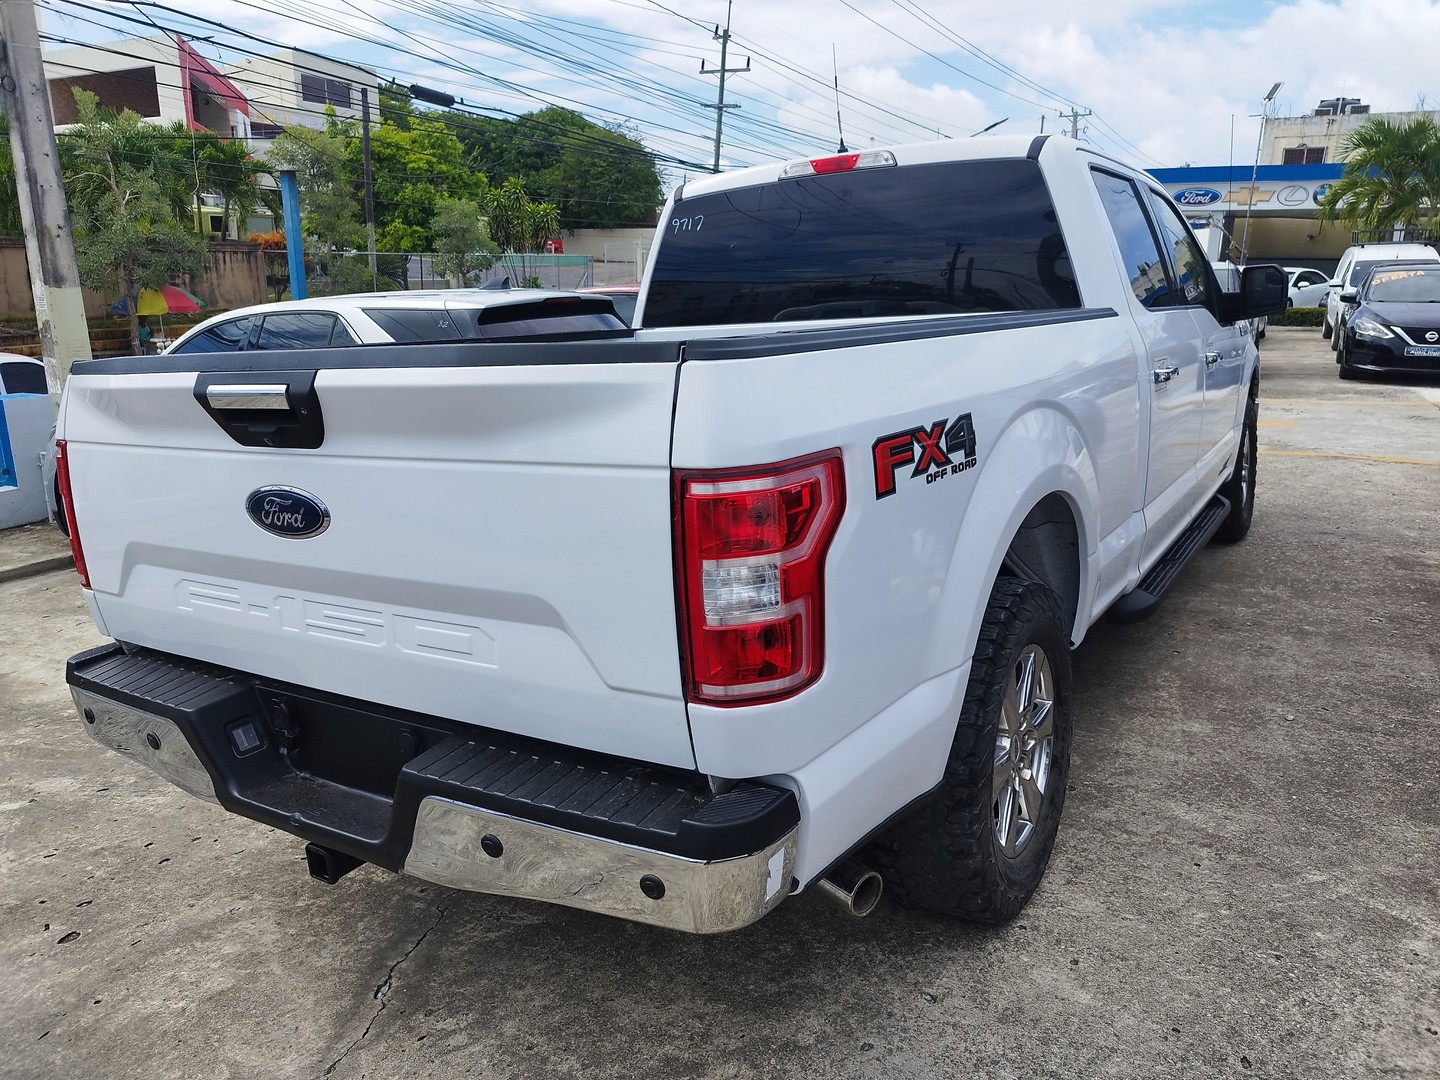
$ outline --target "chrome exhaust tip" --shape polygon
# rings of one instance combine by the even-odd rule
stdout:
[[[836,902],[850,915],[861,918],[868,916],[877,906],[883,892],[883,880],[878,872],[848,859],[817,880],[817,886],[821,894]]]

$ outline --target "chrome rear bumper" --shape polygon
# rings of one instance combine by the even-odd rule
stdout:
[[[342,854],[453,888],[548,902],[691,933],[715,933],[738,929],[763,917],[791,892],[800,815],[792,792],[749,781],[715,796],[700,776],[611,759],[493,732],[431,728],[409,714],[394,729],[425,747],[394,767],[388,796],[380,783],[360,789],[325,756],[327,724],[370,723],[372,736],[389,734],[389,719],[363,703],[318,705],[300,691],[256,684],[240,673],[152,653],[128,655],[113,647],[73,657],[67,673],[76,707],[91,739],[148,767],[183,790]],[[288,695],[283,732],[266,709]],[[385,738],[354,738],[346,748],[393,745]],[[282,734],[293,748],[279,750]]]
[[[544,901],[693,933],[717,933],[744,927],[764,916],[788,894],[795,857],[797,829],[753,855],[716,862],[692,860],[530,822],[437,797],[428,797],[420,805],[411,848],[402,872],[453,888]]]

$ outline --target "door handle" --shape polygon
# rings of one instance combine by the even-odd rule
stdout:
[[[1167,383],[1180,374],[1179,368],[1173,366],[1157,367],[1152,370],[1152,375],[1153,381],[1156,385]]]
[[[1221,361],[1222,357],[1221,353],[1213,351],[1207,351],[1204,355],[1204,357],[1207,368],[1212,368]]]

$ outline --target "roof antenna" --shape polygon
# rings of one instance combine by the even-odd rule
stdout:
[[[834,44],[832,42],[832,67],[834,71],[834,88],[837,118],[837,129],[839,133],[839,142],[837,153],[847,153],[848,149],[843,138],[843,125],[841,119],[840,103],[838,85],[838,63]]]

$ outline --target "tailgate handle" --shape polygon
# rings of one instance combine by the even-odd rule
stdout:
[[[272,371],[258,372],[201,373],[196,378],[193,393],[198,403],[235,442],[243,446],[285,449],[316,449],[322,445],[324,433],[321,405],[315,384],[316,371]]]
[[[266,409],[289,410],[286,384],[214,384],[207,387],[205,393],[211,407],[218,410],[247,409]]]

